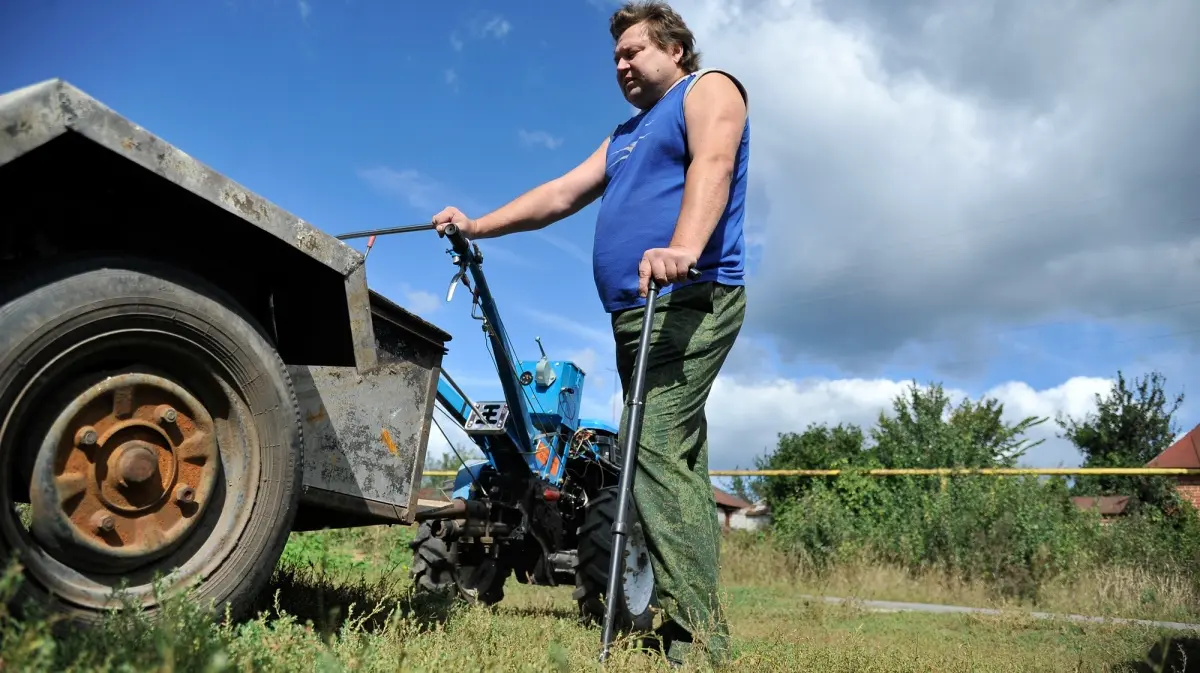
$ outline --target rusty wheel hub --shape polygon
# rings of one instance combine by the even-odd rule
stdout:
[[[87,553],[111,560],[142,560],[164,554],[192,528],[214,492],[218,465],[218,451],[213,421],[199,401],[173,382],[151,374],[137,373],[111,376],[90,387],[68,404],[49,431],[57,450],[51,461],[38,461],[48,469],[35,470],[32,485],[35,534],[65,551]]]

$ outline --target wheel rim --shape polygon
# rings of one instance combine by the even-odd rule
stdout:
[[[237,378],[215,358],[209,347],[178,334],[151,329],[129,327],[54,346],[55,355],[30,374],[0,426],[0,471],[21,465],[14,455],[22,449],[37,452],[32,465],[21,472],[29,477],[31,502],[38,512],[49,514],[25,531],[10,511],[0,516],[0,530],[7,547],[19,549],[28,578],[69,605],[92,610],[113,607],[117,587],[136,604],[153,609],[160,599],[153,583],[160,581],[169,589],[213,575],[237,543],[251,515],[261,463],[250,447],[255,446],[255,429],[249,408],[228,382]],[[56,492],[64,492],[53,476],[62,440],[86,439],[67,429],[81,416],[71,413],[71,400],[80,401],[82,388],[98,387],[112,380],[147,383],[157,397],[177,400],[176,416],[195,425],[190,445],[181,435],[173,445],[183,464],[194,463],[200,454],[210,456],[192,481],[195,511],[185,524],[143,546],[141,554],[123,554],[99,547],[99,539],[81,538],[76,522],[63,529],[66,512],[57,507]],[[0,503],[14,503],[10,480],[0,479]],[[206,431],[211,446],[196,451],[196,437]],[[113,370],[113,361],[145,363],[135,368],[124,364]],[[79,384],[64,395],[62,391],[69,380]],[[53,418],[33,410],[49,406]],[[53,492],[45,489],[47,482],[55,482]]]
[[[61,562],[82,554],[89,564],[116,571],[163,556],[193,529],[208,505],[215,483],[218,463],[215,423],[202,404],[182,387],[161,376],[143,373],[127,373],[109,377],[86,388],[66,405],[51,426],[38,453],[31,482],[32,536],[52,550]]]
[[[465,545],[457,540],[451,543],[449,558],[454,567],[452,571],[456,585],[465,598],[474,601],[490,599],[496,588],[501,570],[499,562],[492,554],[487,553],[477,544]]]
[[[649,609],[654,590],[654,577],[649,552],[644,539],[641,525],[634,525],[632,534],[628,536],[626,543],[623,576],[623,587],[627,608],[632,615],[640,615]]]

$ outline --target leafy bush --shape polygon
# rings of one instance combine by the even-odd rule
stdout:
[[[1139,505],[1128,516],[1103,526],[1096,512],[1081,510],[1070,501],[1071,495],[1108,493],[1097,479],[1070,485],[1062,478],[965,475],[868,477],[863,471],[874,468],[1011,467],[1033,445],[1022,435],[1047,419],[1027,418],[1012,424],[1003,421],[1003,406],[995,400],[964,401],[955,406],[940,386],[913,387],[894,401],[892,416],[882,415],[868,434],[854,425],[810,426],[802,433],[781,435],[777,451],[758,463],[760,469],[842,469],[838,477],[766,477],[749,485],[775,512],[773,543],[796,563],[821,573],[842,562],[865,561],[895,565],[915,573],[942,571],[967,581],[983,581],[1004,595],[1037,600],[1039,590],[1049,580],[1110,564],[1189,574],[1200,568],[1200,517],[1192,506],[1149,480],[1110,482],[1125,488],[1146,484],[1134,494]],[[1143,404],[1133,405],[1120,377],[1109,401],[1099,400],[1100,414],[1081,421],[1059,421],[1070,437],[1088,441],[1092,456],[1104,455],[1105,465],[1120,464],[1119,455],[1132,456],[1137,468],[1165,446],[1162,397],[1142,391]],[[1119,447],[1109,450],[1101,446],[1106,437]],[[1133,446],[1140,440],[1154,444],[1151,448]]]

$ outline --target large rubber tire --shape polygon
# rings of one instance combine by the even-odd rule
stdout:
[[[424,522],[419,526],[417,536],[409,545],[413,552],[413,562],[410,573],[415,593],[445,596],[454,595],[472,605],[493,605],[503,600],[504,596],[503,588],[509,572],[499,563],[489,558],[465,567],[459,561],[460,547],[455,543],[448,544],[433,533],[433,523]]]
[[[299,409],[287,370],[262,329],[234,300],[205,280],[168,266],[137,259],[111,258],[66,263],[28,280],[0,306],[0,476],[0,558],[16,553],[23,566],[23,580],[12,607],[18,610],[30,599],[51,609],[67,624],[87,626],[118,602],[112,591],[124,583],[123,593],[153,615],[160,604],[154,590],[155,573],[165,574],[162,597],[170,597],[195,584],[200,604],[241,617],[271,577],[295,518],[302,475],[302,434]],[[204,502],[166,499],[179,508],[181,520],[193,513],[174,544],[158,546],[155,554],[106,562],[107,557],[73,553],[62,537],[65,517],[51,526],[45,513],[61,516],[44,480],[47,470],[60,469],[50,457],[57,448],[47,436],[66,427],[60,413],[73,398],[136,373],[179,389],[211,419],[206,466],[215,463]],[[26,530],[14,513],[15,498],[25,491],[34,497],[35,525]],[[98,463],[73,475],[87,475],[86,489],[105,478]],[[60,537],[50,540],[36,531],[59,530]]]
[[[578,603],[581,616],[586,623],[603,624],[605,616],[605,598],[613,549],[613,527],[616,520],[619,488],[612,486],[600,490],[595,497],[589,500],[578,540],[575,599]],[[636,511],[630,511],[634,522],[626,542],[626,577],[617,607],[615,628],[619,632],[649,632],[653,629],[654,612],[657,602],[654,590],[654,576],[641,525],[636,516]],[[630,561],[634,565],[630,573]]]

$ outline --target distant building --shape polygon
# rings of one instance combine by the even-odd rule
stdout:
[[[769,508],[763,503],[753,504],[735,495],[731,494],[713,486],[713,492],[716,503],[715,514],[719,522],[724,530],[757,530],[769,525],[771,521]]]
[[[1200,425],[1199,424],[1145,465],[1146,467],[1157,468],[1173,468],[1200,469]],[[1190,502],[1195,506],[1200,507],[1200,475],[1182,475],[1176,478],[1177,489],[1182,497]]]
[[[1070,498],[1073,504],[1081,510],[1098,510],[1102,524],[1110,523],[1114,518],[1122,516],[1127,508],[1130,496],[1113,495],[1093,497],[1087,496],[1078,496]]]
[[[728,527],[735,530],[760,530],[769,526],[772,521],[770,509],[765,503],[758,503],[734,512],[730,515]]]

